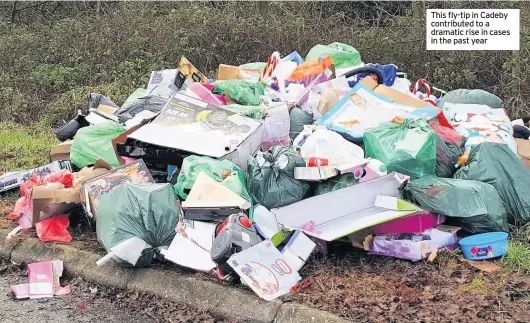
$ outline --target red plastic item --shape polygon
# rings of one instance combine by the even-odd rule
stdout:
[[[239,221],[244,227],[249,228],[252,226],[252,225],[249,220],[249,219],[245,217],[241,217],[240,216]]]
[[[295,286],[291,287],[290,292],[292,294],[298,293],[309,286],[313,283],[313,277],[309,277],[305,279],[296,284]]]
[[[433,121],[429,121],[428,123],[429,125],[443,141],[447,142],[451,142],[456,144],[460,146],[462,145],[464,138],[451,128],[446,127],[437,122]]]
[[[67,229],[69,225],[69,220],[67,215],[57,215],[53,217],[39,222],[35,224],[37,235],[42,242],[62,242],[66,243],[71,241],[72,237]]]

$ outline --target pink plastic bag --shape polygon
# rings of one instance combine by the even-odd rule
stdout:
[[[37,235],[42,242],[62,242],[66,243],[71,241],[72,237],[67,229],[69,225],[69,220],[67,215],[57,215],[53,217],[39,222],[35,224]]]

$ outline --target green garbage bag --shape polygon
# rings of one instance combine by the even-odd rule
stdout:
[[[142,185],[127,183],[123,186],[118,187],[102,197],[97,206],[97,213],[96,230],[98,241],[107,251],[121,243],[132,238],[140,238],[148,244],[142,251],[135,264],[123,262],[124,266],[146,267],[150,265],[154,256],[159,254],[157,248],[169,246],[175,235],[175,231],[179,218],[179,214],[176,197],[170,184],[152,184]]]
[[[302,200],[311,187],[306,183],[294,178],[294,167],[305,167],[305,161],[293,149],[279,146],[274,146],[266,152],[260,152],[254,157],[249,158],[247,162],[247,187],[253,201],[269,209],[275,208],[291,204]]]
[[[412,180],[400,188],[402,194],[405,199],[420,206],[427,211],[444,215],[448,217],[453,218],[462,229],[473,234],[497,231],[502,231],[506,232],[509,230],[506,211],[502,200],[494,187],[486,183],[472,180],[451,179],[439,178],[435,176],[429,175],[416,179]]]
[[[450,91],[441,98],[438,106],[443,108],[445,102],[457,103],[466,104],[478,104],[490,106],[492,108],[503,108],[503,101],[497,96],[493,94],[483,90],[477,89],[472,90],[468,89],[458,89]]]
[[[308,113],[297,107],[293,107],[289,112],[290,118],[290,138],[295,139],[303,130],[305,125],[311,125],[314,121],[312,115]]]
[[[317,183],[315,190],[315,195],[320,195],[332,192],[333,191],[341,189],[358,184],[360,179],[356,179],[354,173],[345,173],[322,182]]]
[[[264,95],[265,87],[263,83],[255,81],[239,80],[221,80],[213,83],[214,87],[213,93],[222,95],[226,94],[236,102],[239,104],[256,106],[260,105],[263,101],[261,97]]]
[[[138,99],[147,95],[147,90],[142,88],[137,88],[133,93],[128,96],[126,100],[122,105],[122,107],[127,105],[137,100]]]
[[[530,222],[530,171],[506,144],[489,142],[485,142],[473,147],[466,163],[454,174],[454,178],[470,180],[474,180],[490,184],[494,187],[504,202],[510,222],[520,226]]]
[[[182,168],[177,178],[177,182],[174,186],[174,190],[179,197],[184,200],[187,198],[188,194],[192,188],[195,181],[200,172],[203,172],[210,177],[219,182],[246,200],[252,202],[248,193],[247,193],[245,181],[245,174],[241,169],[229,160],[219,160],[208,157],[206,157],[192,155],[183,159]],[[223,175],[230,175],[225,178],[223,178]]]
[[[245,69],[255,70],[259,70],[259,73],[262,73],[265,68],[267,63],[265,62],[250,62],[252,63],[247,63],[239,66],[240,68]]]
[[[337,69],[350,67],[357,66],[362,64],[360,53],[353,47],[343,43],[335,42],[328,45],[323,45],[319,44],[313,47],[308,53],[305,60],[308,61],[320,58],[320,57],[331,56],[335,65]]]
[[[406,119],[403,124],[399,124],[387,122],[365,132],[364,137],[364,141],[366,156],[379,160],[385,164],[389,172],[395,171],[416,178],[425,175],[431,175],[435,174],[437,135],[423,119]]]
[[[266,109],[268,108],[262,105],[258,106],[254,106],[235,104],[229,104],[231,105],[226,105],[222,107],[223,109],[236,113],[249,117],[253,119],[262,120],[263,118],[263,114],[262,116],[261,111]]]
[[[446,178],[452,178],[456,170],[456,166],[458,159],[463,153],[463,151],[457,144],[443,141],[441,138],[437,137],[436,161],[435,172],[436,176]]]
[[[116,122],[108,120],[102,123],[86,127],[80,128],[74,137],[70,152],[70,159],[77,167],[82,168],[94,164],[98,159],[102,159],[114,167],[118,167],[119,163],[114,149],[112,145],[111,140],[126,131],[126,127]]]

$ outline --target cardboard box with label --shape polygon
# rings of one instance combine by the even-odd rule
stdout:
[[[399,193],[398,188],[401,184],[394,172],[373,180],[303,200],[294,204],[270,210],[276,217],[277,222],[288,228],[301,230],[308,235],[327,241],[335,240],[374,225],[421,211],[417,206],[399,199]]]
[[[142,127],[127,137],[147,143],[220,159],[227,159],[246,170],[246,164],[248,157],[258,150],[262,142],[263,124],[253,119],[226,110],[180,93],[176,93],[169,101],[158,116],[149,124]]]
[[[378,85],[377,81],[370,77],[364,77],[361,82],[365,85],[375,93],[386,97],[392,100],[392,102],[416,108],[432,107],[432,104],[426,101],[420,100],[411,96],[389,87],[382,84]]]
[[[22,171],[10,172],[0,176],[0,192],[8,191],[15,188],[19,187],[23,183],[30,179],[33,174],[35,173],[41,176],[45,176],[56,172],[62,169],[72,170],[72,164],[68,161],[54,161],[47,165],[39,167],[26,171]]]
[[[85,167],[80,172],[74,173],[74,182],[72,188],[65,188],[61,183],[52,183],[33,187],[31,196],[32,204],[31,213],[33,224],[51,217],[57,214],[65,213],[74,208],[77,204],[82,202],[82,183],[89,179],[108,172],[112,168],[109,164],[102,160],[98,160],[93,167]]]
[[[142,184],[155,183],[155,182],[145,164],[141,159],[120,167],[112,169],[96,177],[93,177],[83,183],[83,197],[88,215],[94,218],[96,215],[96,208],[101,197],[116,188],[122,186],[126,183]]]

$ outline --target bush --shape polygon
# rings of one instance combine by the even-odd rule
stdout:
[[[526,104],[530,99],[530,67],[528,63],[530,23],[526,9],[530,5],[526,3],[502,3],[503,7],[521,8],[521,51],[514,53],[507,51],[425,51],[425,10],[415,10],[410,2],[350,2],[233,2],[221,1],[196,3],[158,2],[102,2],[100,15],[95,14],[95,3],[63,3],[55,10],[53,3],[47,4],[44,11],[23,11],[17,13],[13,23],[0,22],[3,32],[0,36],[0,88],[8,90],[0,96],[0,111],[8,120],[31,123],[45,116],[49,124],[57,124],[59,120],[66,119],[82,106],[88,91],[107,90],[116,104],[136,88],[145,84],[150,71],[165,68],[175,68],[181,56],[185,56],[207,75],[212,75],[220,63],[236,65],[249,62],[265,61],[275,49],[284,55],[296,49],[303,57],[316,44],[326,44],[336,41],[347,43],[359,50],[365,63],[393,63],[408,74],[410,79],[427,78],[437,87],[447,91],[458,88],[480,88],[501,96],[513,118],[530,114]],[[434,8],[453,7],[477,7],[474,3],[431,2],[420,5]],[[481,3],[481,7],[498,7],[499,3]],[[0,16],[9,21],[12,16],[0,10]]]

